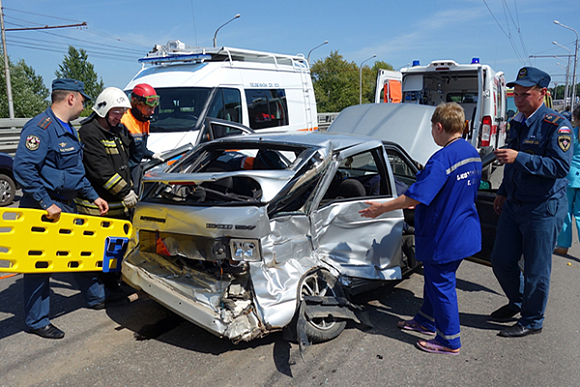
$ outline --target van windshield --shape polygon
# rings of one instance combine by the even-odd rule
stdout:
[[[187,88],[178,87],[180,88],[155,88],[160,98],[160,103],[151,119],[150,132],[174,132],[191,130],[195,128],[206,104],[212,88],[191,87]]]

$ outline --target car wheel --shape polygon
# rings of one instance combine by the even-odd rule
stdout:
[[[0,173],[0,206],[7,206],[11,204],[14,200],[16,191],[16,187],[14,181],[8,176]]]
[[[301,300],[306,296],[325,296],[344,297],[344,293],[337,281],[335,277],[328,272],[323,270],[319,270],[309,274],[303,279],[301,286]],[[306,334],[312,343],[317,343],[327,341],[335,338],[343,331],[346,326],[346,321],[340,321],[331,317],[310,319],[306,315],[300,316],[306,320],[306,324],[304,328]]]

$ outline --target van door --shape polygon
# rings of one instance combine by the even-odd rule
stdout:
[[[385,70],[380,69],[377,76],[377,81],[375,95],[375,103],[402,103],[402,73],[397,71]]]
[[[335,177],[324,194],[319,206],[310,215],[313,248],[321,259],[345,275],[353,277],[378,280],[397,279],[401,278],[401,248],[403,221],[403,211],[399,210],[386,213],[375,219],[361,217],[359,211],[369,206],[364,201],[370,200],[381,202],[392,200],[396,197],[390,172],[386,165],[383,148],[363,151],[359,147],[339,156],[334,166],[328,170]]]

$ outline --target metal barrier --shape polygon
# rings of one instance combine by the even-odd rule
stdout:
[[[334,120],[338,115],[340,113],[318,113],[318,127],[320,131],[326,131]]]
[[[19,142],[21,129],[31,118],[17,118],[13,119],[5,118],[0,118],[0,152],[6,153],[14,155]],[[318,127],[320,131],[326,131],[339,113],[318,113]],[[71,122],[76,127],[80,126],[80,121],[86,117],[83,117]]]
[[[22,128],[31,118],[17,118],[13,119],[5,118],[0,118],[0,152],[7,153],[13,155],[16,151],[20,137],[20,133]],[[83,117],[73,121],[72,122],[73,125],[79,127],[81,120],[86,117]]]

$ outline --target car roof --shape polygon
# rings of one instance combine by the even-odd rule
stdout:
[[[327,132],[313,131],[315,132],[288,132],[251,134],[228,137],[212,141],[206,144],[233,143],[263,143],[282,144],[319,147],[328,148],[334,151],[345,149],[367,142],[376,142],[377,146],[381,143],[375,138],[354,134],[331,133]]]
[[[381,104],[369,104],[357,105],[346,108],[338,115],[329,128],[328,132],[347,133],[368,136],[398,144],[416,161],[425,164],[432,154],[441,149],[434,141],[431,134],[431,117],[435,109],[433,106],[410,104],[379,103]]]

